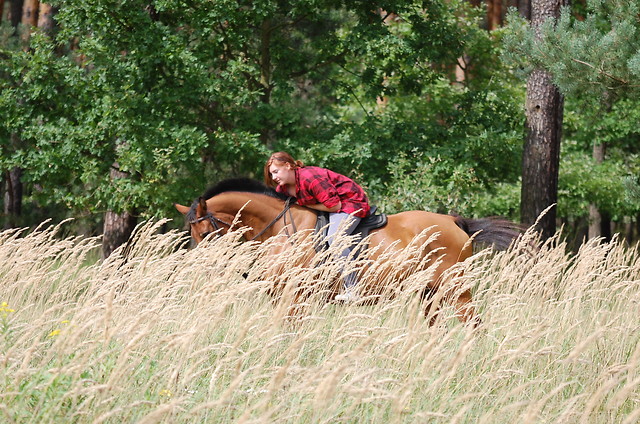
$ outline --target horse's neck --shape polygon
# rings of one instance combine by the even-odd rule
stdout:
[[[273,223],[283,211],[285,207],[284,202],[269,196],[250,193],[224,193],[216,197],[213,208],[217,212],[222,212],[235,217],[240,211],[240,217],[241,225],[247,225],[253,227],[256,231],[260,231]],[[292,205],[290,211],[287,210],[285,219],[278,219],[278,222],[272,227],[275,233],[281,231],[285,220],[288,225],[292,225],[291,218],[293,216],[293,223],[297,230],[314,228],[315,224],[316,214],[307,208],[301,207],[296,205]]]
[[[316,223],[317,219],[317,213],[310,209],[302,206],[297,205],[293,205],[291,208],[294,219],[298,230],[307,229],[311,229],[315,228]]]

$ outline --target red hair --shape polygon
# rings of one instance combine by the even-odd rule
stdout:
[[[272,154],[265,164],[264,169],[264,180],[267,185],[271,187],[278,186],[273,180],[269,171],[270,166],[275,162],[277,162],[282,165],[287,164],[289,165],[291,169],[296,169],[300,168],[304,166],[303,162],[299,160],[295,160],[289,153],[281,151],[282,152],[276,152]]]

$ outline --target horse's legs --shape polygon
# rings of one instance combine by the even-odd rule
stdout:
[[[429,323],[432,327],[437,319],[442,301],[455,305],[456,316],[462,323],[471,324],[475,327],[479,326],[481,322],[472,305],[471,289],[460,290],[454,283],[459,280],[463,273],[461,270],[448,275],[446,271],[455,264],[443,262],[436,273],[435,284],[427,288],[423,294],[423,297],[427,302],[425,306],[425,317],[429,318]],[[436,296],[437,290],[447,290],[442,296]]]
[[[466,324],[470,324],[474,327],[478,327],[481,323],[480,319],[471,303],[472,302],[471,291],[467,289],[457,296],[457,297],[454,301],[457,313],[457,316],[460,321]]]
[[[429,318],[429,326],[434,326],[437,320],[439,314],[440,308],[440,304],[439,300],[434,299],[436,289],[426,288],[421,294],[424,304],[424,312],[425,318]]]
[[[436,323],[441,307],[441,300],[454,304],[456,311],[456,316],[462,323],[471,324],[475,327],[478,327],[481,323],[480,319],[476,313],[472,303],[471,290],[466,290],[460,294],[454,294],[449,296],[445,295],[443,299],[434,299],[434,295],[435,291],[431,289],[427,289],[422,297],[425,301],[425,307],[424,311],[425,317],[429,319],[429,325],[432,326]]]

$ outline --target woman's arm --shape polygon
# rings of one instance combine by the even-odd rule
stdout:
[[[327,208],[324,204],[320,203],[316,204],[304,205],[305,206],[315,210],[326,212],[331,212],[329,213],[338,212],[341,208],[341,202],[338,202],[335,206],[331,208]]]

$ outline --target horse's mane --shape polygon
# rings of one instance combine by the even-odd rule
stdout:
[[[207,189],[202,196],[205,200],[213,197],[222,193],[234,191],[239,192],[246,192],[266,195],[281,200],[286,200],[288,196],[281,193],[259,181],[249,178],[229,178],[221,181],[215,185]]]
[[[244,192],[261,194],[284,201],[289,197],[280,193],[262,183],[263,182],[248,178],[230,178],[221,181],[215,185],[208,188],[201,197],[206,200],[223,193],[228,192]],[[194,201],[185,217],[188,222],[196,219],[196,209],[199,202],[199,198],[194,200]]]

